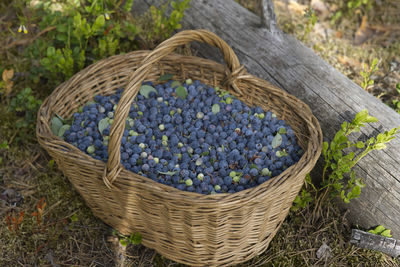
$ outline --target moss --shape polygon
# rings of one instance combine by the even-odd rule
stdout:
[[[1,222],[0,233],[0,239],[8,242],[0,242],[0,266],[11,266],[18,261],[22,264],[30,266],[48,264],[47,258],[49,252],[59,262],[65,262],[87,266],[96,258],[105,263],[113,261],[111,257],[104,252],[104,236],[111,233],[110,228],[93,216],[92,212],[84,203],[78,193],[74,190],[69,182],[57,169],[48,167],[48,156],[36,145],[33,150],[27,151],[15,149],[12,145],[8,154],[7,165],[0,169],[6,170],[3,182],[7,187],[14,188],[26,197],[20,205],[6,213]],[[24,211],[24,219],[19,226],[19,230],[15,232],[8,229],[6,219],[8,215],[17,215],[20,211]],[[46,203],[41,224],[39,225],[32,213],[37,211],[37,205],[42,196]],[[72,214],[76,214],[77,221],[71,221]],[[21,177],[15,177],[18,173]]]

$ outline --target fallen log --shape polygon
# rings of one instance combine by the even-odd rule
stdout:
[[[374,123],[362,129],[361,134],[355,138],[365,138],[400,125],[400,115],[364,90],[322,59],[299,41],[291,36],[283,33],[278,28],[270,31],[263,26],[266,22],[262,23],[259,17],[244,8],[232,0],[192,0],[190,8],[186,11],[182,24],[184,29],[207,29],[214,32],[227,42],[233,49],[249,73],[269,81],[297,97],[308,104],[319,121],[326,140],[331,140],[343,121],[351,121],[358,112],[366,108],[371,115],[379,118],[379,123]],[[400,139],[394,139],[385,150],[375,151],[366,156],[355,168],[358,177],[363,177],[366,185],[360,197],[345,206],[349,211],[348,219],[353,223],[367,229],[377,225],[383,225],[392,230],[393,237],[400,238]],[[221,62],[222,57],[217,50],[203,45],[193,45],[203,57]],[[141,13],[147,10],[150,5],[157,5],[159,1],[147,0],[136,0],[132,11]]]

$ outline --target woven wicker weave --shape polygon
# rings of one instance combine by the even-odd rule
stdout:
[[[84,69],[56,88],[53,92],[43,103],[38,113],[37,136],[40,143],[56,161],[59,167],[79,192],[95,215],[114,228],[125,234],[140,232],[143,238],[143,245],[154,249],[167,258],[193,266],[226,266],[248,260],[266,250],[269,243],[279,229],[303,183],[305,175],[313,168],[321,152],[322,134],[318,122],[306,104],[266,81],[248,74],[240,64],[232,49],[216,35],[206,30],[183,31],[162,43],[153,51],[137,51],[104,59]],[[212,86],[218,86],[225,89],[249,105],[258,105],[277,114],[279,118],[284,119],[295,131],[299,144],[305,152],[299,161],[278,176],[256,187],[232,194],[225,193],[210,195],[203,195],[179,190],[125,170],[120,163],[120,143],[131,103],[138,92],[143,80],[157,81],[160,76],[167,73],[174,74],[174,79],[179,80],[190,78]],[[97,94],[111,95],[120,87],[125,88],[118,106],[111,129],[109,147],[109,159],[107,164],[93,158],[52,134],[50,127],[51,118],[57,114],[67,119],[83,105]],[[205,42],[222,50],[227,67],[207,59],[171,54],[177,47],[193,41]]]

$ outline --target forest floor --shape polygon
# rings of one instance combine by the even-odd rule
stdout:
[[[303,0],[275,0],[274,4],[279,28],[285,32],[294,36],[312,49],[322,58],[356,83],[362,86],[363,78],[361,71],[370,71],[374,59],[378,59],[378,68],[370,74],[370,78],[374,83],[366,87],[367,91],[400,112],[400,105],[397,109],[396,104],[400,98],[400,88],[396,90],[396,85],[400,83],[400,19],[398,15],[400,8],[400,2],[394,1],[378,1],[381,5],[377,4],[367,11],[363,6],[357,9],[353,10],[337,5],[341,1]],[[259,13],[258,1],[242,1],[237,1],[255,13]],[[317,21],[312,27],[312,14],[306,12],[309,7],[314,9]],[[332,20],[333,14],[340,11],[343,15],[336,20]]]
[[[0,266],[182,266],[161,256],[154,251],[143,246],[122,246],[112,229],[94,216],[81,197],[59,170],[50,157],[36,142],[33,132],[26,136],[22,146],[13,145],[18,134],[12,126],[13,122],[7,115],[5,107],[1,105],[0,110],[1,132],[7,139],[7,143],[0,147],[0,250]],[[365,89],[395,109],[400,110],[400,85],[400,33],[400,19],[397,15],[400,11],[400,4],[391,3],[388,7],[382,4],[371,11],[357,9],[354,16],[345,15],[332,25],[331,14],[340,8],[331,1],[313,1],[318,20],[312,27],[307,27],[311,21],[310,16],[304,16],[304,12],[310,5],[310,1],[276,1],[275,5],[279,28],[301,40],[324,59],[356,83],[361,85],[363,80],[360,73],[363,69],[369,70],[374,59],[378,59],[378,69],[368,77],[375,82]],[[352,226],[347,222],[344,211],[333,205],[323,205],[321,212],[316,217],[312,205],[299,211],[291,211],[266,252],[241,266],[400,266],[399,261],[379,252],[360,249],[349,243]],[[317,251],[324,244],[330,247],[330,252],[324,257],[317,257]],[[255,1],[243,1],[244,5],[251,10],[257,11]],[[17,230],[13,228],[14,223],[21,217]]]

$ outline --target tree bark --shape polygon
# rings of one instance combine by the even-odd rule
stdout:
[[[378,133],[400,125],[400,115],[361,88],[323,60],[310,49],[294,38],[279,31],[273,33],[264,27],[260,27],[260,18],[244,8],[232,0],[193,0],[182,21],[183,29],[207,29],[214,32],[227,42],[237,54],[239,59],[249,73],[269,81],[297,97],[309,105],[314,114],[318,118],[326,140],[332,140],[342,121],[350,121],[354,118],[355,114],[365,108],[369,110],[370,115],[377,117],[380,122],[367,125],[355,139],[365,139],[369,136],[374,136]],[[358,177],[363,177],[366,185],[360,197],[345,206],[350,210],[348,219],[355,224],[368,229],[377,225],[382,225],[392,230],[394,236],[400,238],[400,142],[398,138],[390,142],[385,150],[375,151],[366,156],[355,168]],[[220,62],[222,57],[218,51],[208,46],[195,44],[200,56]],[[132,11],[140,13],[147,10],[151,4],[156,5],[158,1],[146,0],[136,0]],[[318,165],[317,170],[322,168]]]

